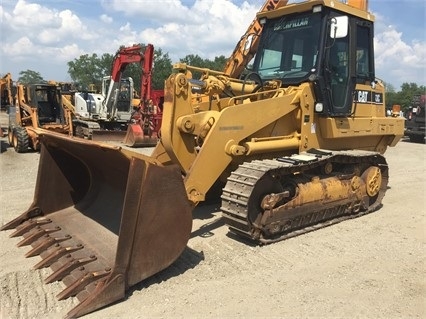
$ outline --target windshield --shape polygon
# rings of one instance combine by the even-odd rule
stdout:
[[[282,17],[268,21],[263,30],[261,42],[254,63],[254,70],[260,75],[262,79],[283,79],[284,81],[289,78],[299,80],[309,75],[316,67],[320,32],[321,14],[306,13]]]

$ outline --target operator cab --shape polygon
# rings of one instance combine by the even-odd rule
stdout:
[[[55,85],[43,84],[38,84],[31,87],[29,94],[30,95],[29,100],[33,101],[33,102],[37,107],[39,125],[42,126],[48,123],[55,123],[64,124],[64,117],[63,110],[61,104],[61,93],[60,88]]]
[[[317,102],[324,107],[317,111],[329,116],[347,116],[351,114],[356,84],[374,84],[373,25],[372,21],[325,6],[316,1],[312,4],[306,4],[309,11],[292,13],[268,18],[260,16],[259,20],[263,26],[260,42],[253,64],[252,71],[258,75],[263,82],[275,79],[281,80],[284,86],[298,85],[304,82],[312,82]]]

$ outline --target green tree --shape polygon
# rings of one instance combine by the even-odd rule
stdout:
[[[406,112],[412,104],[413,96],[416,95],[422,95],[426,94],[426,87],[423,85],[419,85],[415,83],[402,83],[400,91],[396,92],[392,85],[386,84],[386,108],[391,109],[393,105],[400,105],[403,112]]]
[[[180,62],[185,63],[192,66],[203,68],[205,68],[205,60],[203,59],[198,55],[189,54],[191,55],[186,55],[185,57],[180,59]]]
[[[220,55],[222,56],[217,57],[212,61],[212,65],[211,67],[212,69],[221,71],[224,70],[226,63],[228,59],[224,55]]]
[[[392,84],[385,82],[384,81],[385,89],[385,101],[387,110],[392,108],[392,105],[398,104],[397,99],[398,99],[397,92],[396,92],[394,87]]]
[[[424,85],[419,87],[416,83],[403,83],[401,86],[401,90],[399,93],[400,104],[403,110],[406,111],[412,104],[413,96],[416,95],[421,94],[425,94],[425,89]]]
[[[184,58],[180,59],[180,62],[185,63],[192,66],[203,68],[205,68],[218,71],[223,71],[224,68],[227,60],[223,55],[215,58],[214,60],[204,59],[197,55],[195,55],[191,54],[184,57]],[[198,78],[202,75],[198,72],[193,72],[193,73],[194,78]]]
[[[95,84],[95,86],[99,88],[101,87],[102,79],[104,76],[109,75],[111,63],[113,58],[112,55],[106,53],[99,57],[95,53],[90,56],[88,54],[82,55],[77,59],[68,62],[68,72],[72,80],[77,83],[80,89],[87,89],[90,84]]]
[[[151,73],[152,89],[157,90],[164,89],[164,82],[167,78],[172,72],[172,62],[169,57],[168,53],[164,53],[159,47],[158,49],[154,49],[153,64]],[[131,77],[134,82],[135,89],[139,92],[141,87],[141,76],[142,72],[140,64],[133,63],[128,65],[123,73],[122,77]]]
[[[224,69],[227,59],[224,55],[217,57],[215,57],[214,60],[204,59],[197,55],[195,55],[191,54],[184,57],[184,58],[180,59],[181,62],[194,66],[204,68],[213,69],[211,70],[221,71]]]
[[[160,47],[154,51],[154,58],[152,80],[152,85],[154,90],[164,89],[164,84],[165,80],[169,77],[172,72],[172,61],[167,53],[163,53]]]
[[[43,77],[39,74],[41,73],[31,70],[27,69],[26,71],[21,71],[19,74],[18,82],[22,83],[23,84],[29,84],[46,83],[47,81],[43,79]]]
[[[97,54],[87,55],[89,54],[83,55],[76,59],[67,63],[68,65],[68,72],[72,80],[78,84],[81,89],[85,89],[91,84],[95,84],[100,90],[103,77],[111,75],[115,55],[104,53],[100,58]],[[163,89],[165,79],[172,73],[172,62],[167,53],[164,54],[160,48],[154,50],[154,54],[152,76],[152,89]],[[127,65],[123,72],[122,77],[131,77],[133,80],[135,89],[139,92],[141,85],[141,76],[142,72],[140,64],[132,63]],[[144,48],[145,44],[139,44]],[[119,50],[125,47],[126,46],[121,46]]]

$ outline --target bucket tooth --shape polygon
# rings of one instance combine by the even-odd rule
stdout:
[[[28,220],[23,223],[17,227],[15,231],[11,234],[10,235],[11,238],[21,236],[32,229],[41,225],[47,224],[53,222],[48,218],[37,218],[39,219],[32,220]]]
[[[52,253],[38,263],[33,267],[36,269],[40,269],[45,267],[49,267],[51,265],[62,257],[69,254],[73,252],[84,248],[83,244],[78,244],[78,245],[71,247],[61,247],[52,252]]]
[[[86,258],[78,259],[73,259],[69,261],[62,266],[45,279],[45,283],[47,284],[52,283],[52,282],[61,280],[72,271],[77,268],[79,267],[83,267],[84,265],[97,260],[96,256],[92,255],[92,256]]]
[[[29,251],[25,254],[25,257],[32,257],[40,254],[44,251],[45,251],[51,246],[60,242],[62,242],[66,240],[68,240],[72,237],[70,235],[66,235],[62,237],[52,237],[48,235],[45,235],[45,236],[39,244],[35,246]]]
[[[81,302],[75,307],[69,311],[65,318],[66,319],[76,318],[82,316],[95,310],[101,308],[125,297],[125,280],[122,273],[113,271],[107,278],[96,282],[94,290],[84,297],[80,299],[83,294],[79,294],[77,297]]]
[[[109,269],[107,270],[99,271],[87,273],[73,283],[57,295],[58,300],[63,300],[69,298],[67,297],[75,296],[88,285],[110,274],[111,270]]]
[[[42,215],[42,210],[38,207],[34,206],[29,209],[16,218],[0,227],[0,231],[12,229],[17,228],[19,228],[24,222],[36,217]],[[34,222],[35,221],[33,219],[32,222]],[[15,237],[11,235],[10,237]],[[35,220],[36,223],[38,221],[36,220]],[[44,219],[46,218],[42,218],[40,219]],[[20,235],[15,235],[18,236]]]
[[[25,246],[30,244],[34,242],[38,239],[47,234],[59,231],[62,229],[58,226],[57,226],[53,228],[48,228],[46,229],[39,226],[37,226],[36,230],[31,232],[31,233],[24,235],[24,239],[23,239],[16,245],[19,247]]]

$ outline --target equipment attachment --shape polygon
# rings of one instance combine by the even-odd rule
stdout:
[[[126,131],[114,130],[93,130],[92,133],[91,138],[92,140],[101,142],[102,141],[109,141],[122,142],[126,134]]]
[[[124,138],[124,143],[126,146],[133,147],[147,147],[154,146],[158,143],[158,139],[157,135],[150,137],[145,135],[141,126],[142,125],[136,124],[129,124],[127,130],[127,132]]]
[[[68,318],[81,316],[125,297],[125,291],[130,287],[167,267],[175,261],[185,248],[191,232],[192,222],[192,208],[188,200],[180,170],[175,166],[164,167],[140,154],[124,152],[121,148],[76,138],[72,139],[53,133],[41,134],[41,155],[33,203],[26,212],[3,226],[1,230],[16,228],[10,237],[21,236],[25,237],[17,246],[32,245],[26,257],[39,255],[42,259],[34,268],[50,267],[54,272],[46,279],[47,283],[62,279],[67,288],[58,295],[59,300],[74,296],[81,302],[67,314]]]

